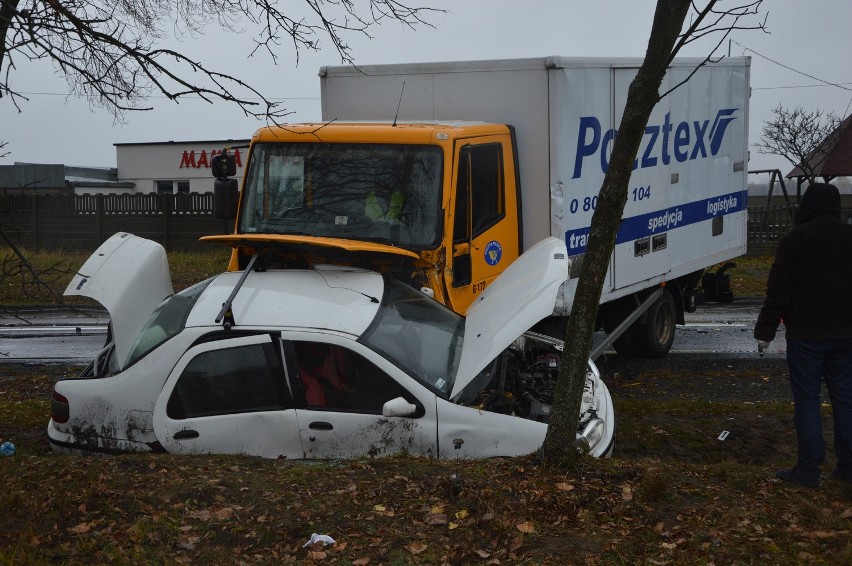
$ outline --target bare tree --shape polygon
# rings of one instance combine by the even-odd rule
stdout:
[[[792,109],[783,108],[780,104],[773,110],[773,118],[764,123],[760,142],[755,145],[759,153],[777,155],[784,158],[805,177],[811,182],[815,181],[823,164],[836,146],[840,137],[842,119],[831,112],[827,113],[820,110],[809,111],[800,106]]]
[[[717,9],[718,1],[688,2],[681,0],[658,0],[645,58],[629,88],[623,115],[614,142],[608,170],[605,176],[591,224],[588,245],[565,332],[565,348],[562,354],[559,379],[554,394],[553,409],[541,456],[550,463],[574,463],[578,456],[574,444],[592,338],[605,276],[628,195],[628,186],[633,166],[648,119],[654,107],[666,93],[660,94],[659,90],[670,63],[685,46],[700,39],[715,40],[715,46],[703,62],[709,62],[713,54],[734,29],[764,29],[765,20],[757,20],[753,26],[739,23],[756,18],[762,0],[752,0],[724,9]]]
[[[213,69],[207,62],[195,60],[178,51],[165,47],[170,39],[199,34],[210,24],[240,34],[246,25],[254,35],[254,47],[249,56],[264,52],[276,63],[282,44],[289,44],[298,57],[302,50],[318,50],[327,44],[345,62],[352,62],[352,50],[346,39],[354,34],[369,37],[374,26],[388,20],[409,27],[428,24],[428,17],[441,10],[425,7],[412,7],[398,0],[372,0],[365,2],[350,0],[306,0],[286,3],[267,0],[127,0],[116,2],[96,0],[0,0],[0,97],[8,96],[19,110],[27,97],[12,86],[13,72],[21,65],[34,60],[48,60],[67,81],[73,94],[86,97],[91,104],[110,109],[118,119],[127,110],[151,110],[144,102],[155,93],[174,101],[196,95],[207,101],[222,100],[238,105],[247,115],[275,120],[287,114],[286,109],[234,74]]]
[[[4,151],[4,149],[8,144],[8,142],[2,141],[0,141],[0,158],[2,158],[7,156],[11,153],[8,151]]]

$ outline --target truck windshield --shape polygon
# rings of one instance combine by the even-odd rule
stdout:
[[[439,235],[442,168],[442,152],[438,146],[414,145],[322,143],[258,143],[253,146],[241,208],[239,229],[240,233],[287,234],[367,240],[412,248],[430,247]]]
[[[463,343],[465,319],[422,293],[393,279],[386,279],[385,290],[380,308],[371,325],[359,340],[433,391],[447,397],[452,390],[458,368]]]

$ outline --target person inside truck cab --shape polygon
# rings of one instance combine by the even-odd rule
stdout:
[[[346,379],[346,362],[344,354],[344,349],[337,346],[314,342],[297,342],[295,345],[300,378],[304,387],[306,403],[308,407],[340,407],[348,405],[347,398],[351,397],[353,392]]]

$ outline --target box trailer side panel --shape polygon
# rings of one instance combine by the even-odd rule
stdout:
[[[661,93],[680,85],[656,105],[649,120],[634,167],[628,190],[628,199],[601,301],[607,301],[744,254],[746,239],[746,200],[748,97],[748,60],[743,58],[697,69],[695,60],[680,60],[671,68],[661,88]],[[625,106],[628,87],[638,67],[620,64],[609,69],[551,66],[551,184],[552,234],[565,237],[569,252],[578,264],[582,261],[592,216],[607,167],[613,140]]]

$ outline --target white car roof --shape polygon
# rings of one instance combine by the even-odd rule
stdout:
[[[317,267],[313,270],[275,270],[249,273],[233,302],[232,312],[236,326],[265,326],[312,329],[327,329],[359,336],[365,331],[375,316],[384,291],[384,281],[378,273],[352,268]],[[186,327],[218,326],[215,319],[238,282],[242,272],[222,273],[211,282],[196,302],[186,321]]]

